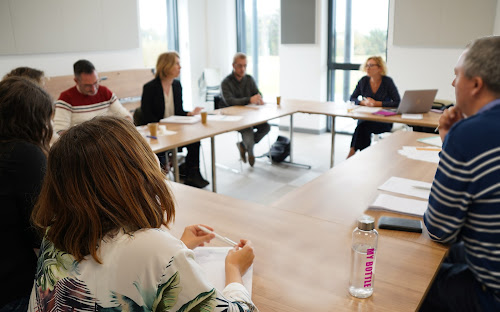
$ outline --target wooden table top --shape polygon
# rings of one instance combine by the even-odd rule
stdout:
[[[204,124],[200,122],[193,124],[187,124],[159,123],[166,125],[168,130],[177,132],[172,135],[168,135],[160,136],[156,139],[147,138],[148,142],[155,153],[162,152],[177,147],[200,141],[202,139],[212,137],[227,132],[239,130],[260,124],[269,120],[289,115],[295,112],[290,108],[284,108],[271,104],[267,104],[260,107],[244,106],[236,106],[220,109],[212,112],[215,114],[234,116],[241,116],[243,119],[236,121],[213,121],[209,120]]]
[[[150,145],[155,153],[162,152],[177,147],[200,141],[202,139],[212,137],[226,132],[235,131],[254,126],[273,119],[288,116],[298,112],[316,114],[322,114],[331,116],[348,117],[367,120],[387,122],[398,122],[417,126],[436,127],[440,115],[432,112],[424,114],[422,120],[402,119],[400,115],[396,115],[387,117],[365,113],[354,112],[348,113],[346,104],[336,104],[332,102],[307,101],[283,99],[280,106],[272,103],[257,107],[253,106],[233,106],[213,111],[213,113],[227,115],[241,116],[243,119],[236,121],[209,121],[205,124],[200,123],[190,124],[166,124],[168,130],[176,131],[175,135],[159,136],[158,139],[148,139]]]
[[[392,122],[402,123],[415,126],[421,126],[434,128],[438,126],[438,122],[440,114],[432,112],[424,113],[422,119],[403,119],[400,114],[391,116],[387,116],[375,115],[370,113],[358,112],[354,110],[351,112],[348,111],[349,105],[344,103],[324,102],[287,99],[282,99],[282,106],[292,110],[296,110],[296,112],[315,114],[322,114],[337,117],[348,117],[356,119],[360,119],[373,121],[394,123]]]
[[[424,146],[425,144],[417,142],[418,138],[428,137],[434,135],[424,133],[400,131],[389,136],[363,151],[356,154],[348,160],[341,163],[312,181],[285,195],[272,204],[273,207],[298,213],[334,222],[347,224],[351,227],[355,226],[356,218],[363,214],[367,214],[375,217],[377,223],[379,215],[399,216],[395,213],[366,210],[369,205],[373,202],[380,193],[388,193],[376,189],[392,176],[428,182],[432,182],[437,168],[437,164],[423,161],[413,160],[401,155],[397,151],[403,146]],[[394,235],[413,241],[443,248],[442,246],[429,240],[424,228],[424,234],[400,232]],[[407,216],[408,218],[421,219],[421,218]],[[395,194],[396,196],[408,197],[400,194]],[[385,230],[379,230],[385,232],[393,232]]]
[[[349,295],[348,290],[350,264],[351,234],[354,228],[351,221],[344,223],[333,222],[289,211],[264,206],[193,188],[175,183],[171,184],[177,204],[175,223],[172,227],[173,234],[180,237],[185,226],[198,223],[203,223],[212,226],[217,232],[234,240],[242,238],[250,239],[254,243],[256,256],[254,267],[253,284],[253,300],[261,311],[402,311],[414,311],[418,306],[446,251],[436,246],[405,240],[390,232],[380,234],[376,261],[375,290],[373,296],[367,299],[358,299]],[[210,245],[215,246],[223,245],[214,239]],[[330,204],[335,205],[336,199],[331,199]]]

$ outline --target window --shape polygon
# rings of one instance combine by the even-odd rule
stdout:
[[[253,76],[257,83],[262,94],[267,98],[273,97],[279,94],[279,75],[280,71],[279,56],[280,20],[280,0],[236,0],[237,40],[237,50],[246,54],[248,62],[247,73]]]
[[[386,59],[389,4],[389,0],[329,0],[328,54],[328,101],[347,102],[358,81],[365,74],[359,70],[360,65],[370,56],[377,55]],[[347,118],[337,118],[335,131],[352,133],[357,122]]]
[[[177,0],[140,0],[139,3],[141,47],[142,47],[144,66],[148,68],[155,68],[158,54],[171,50],[179,51],[177,19]]]

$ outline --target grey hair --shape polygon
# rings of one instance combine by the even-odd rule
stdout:
[[[469,44],[464,61],[464,73],[468,78],[477,77],[482,78],[484,83],[488,89],[496,95],[500,95],[500,36],[487,36],[475,40]]]
[[[241,59],[247,59],[247,57],[245,53],[239,52],[235,54],[233,58],[233,64],[237,63],[236,62],[236,60]]]

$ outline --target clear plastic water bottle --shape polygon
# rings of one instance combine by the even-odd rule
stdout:
[[[358,219],[357,228],[353,231],[352,236],[351,263],[350,282],[349,291],[352,296],[359,298],[365,298],[370,297],[373,293],[373,289],[375,273],[375,261],[378,239],[378,233],[374,227],[374,218],[367,216],[363,216]]]

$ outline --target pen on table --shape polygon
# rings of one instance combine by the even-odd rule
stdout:
[[[215,232],[210,230],[203,226],[199,225],[198,224],[198,228],[204,232],[208,234],[214,234],[216,238],[217,238],[233,246],[233,247],[238,245],[237,243],[226,237],[224,237],[220,235]]]
[[[422,186],[418,185],[414,185],[411,187],[418,189],[427,190],[431,190],[431,187],[429,186]]]
[[[155,136],[146,135],[147,138],[157,139],[157,137]]]

